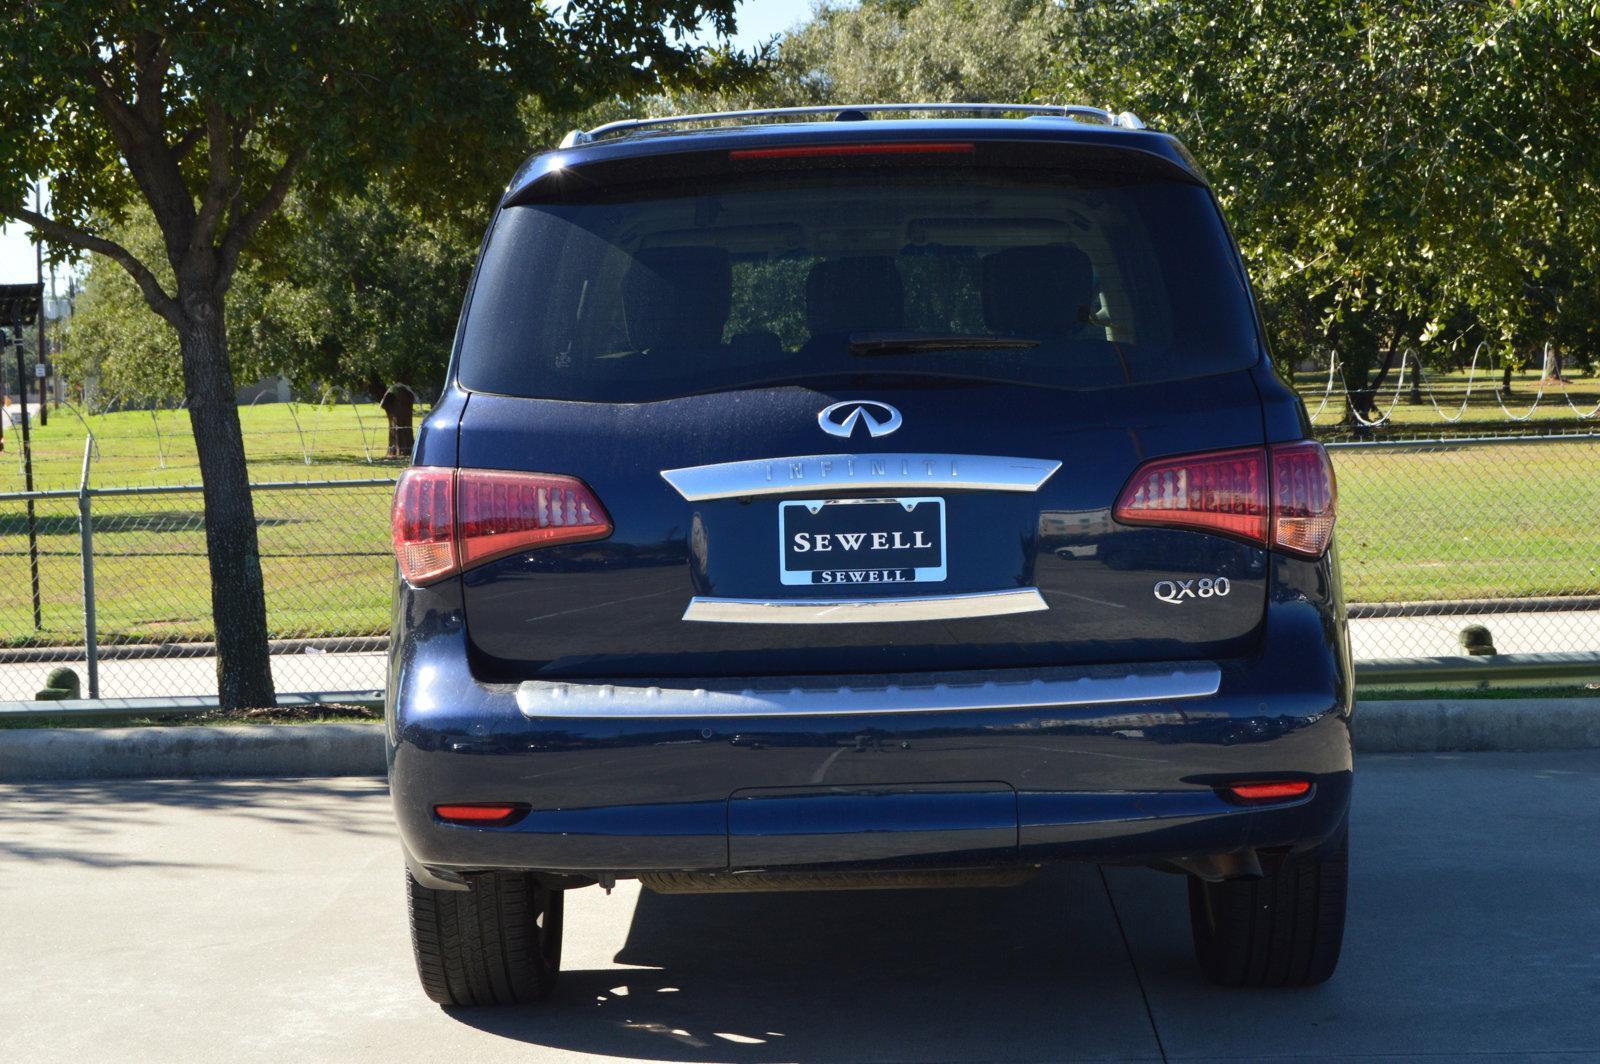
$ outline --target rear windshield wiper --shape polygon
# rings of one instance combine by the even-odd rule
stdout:
[[[985,335],[933,335],[909,333],[864,332],[850,335],[848,346],[849,354],[862,356],[914,352],[978,349],[1027,349],[1039,346],[1040,341],[1034,339]]]

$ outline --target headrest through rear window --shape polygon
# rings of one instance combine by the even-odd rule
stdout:
[[[806,285],[806,308],[808,328],[812,337],[855,332],[898,330],[904,326],[904,292],[902,278],[894,261],[887,257],[852,257],[819,262],[808,273]]]
[[[714,247],[687,246],[640,249],[623,280],[623,301],[629,340],[636,349],[644,350],[713,347],[719,344],[731,310],[731,269],[728,250]]]
[[[1039,338],[1060,337],[1081,331],[1095,294],[1094,268],[1088,256],[1074,244],[1061,244],[1021,246],[1004,249],[984,257],[981,266],[982,302],[986,327],[999,334]]]

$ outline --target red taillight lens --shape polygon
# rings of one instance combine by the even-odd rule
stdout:
[[[540,547],[604,538],[612,532],[612,522],[594,494],[578,479],[559,475],[417,467],[402,472],[396,492],[391,521],[397,559],[404,578],[420,585],[503,556]]]
[[[455,470],[430,467],[418,467],[405,470],[399,478],[391,514],[392,535],[400,572],[412,584],[424,584],[455,571],[457,564],[454,541],[454,508]]]
[[[506,555],[545,546],[604,538],[612,532],[611,521],[595,496],[580,480],[566,476],[461,470],[457,485],[457,521],[461,567],[465,569]]]
[[[1173,526],[1225,534],[1258,543],[1266,542],[1269,526],[1266,456],[1261,448],[1253,448],[1153,461],[1141,467],[1123,490],[1114,510],[1115,519],[1123,523]]]
[[[1328,548],[1334,530],[1336,505],[1336,482],[1331,464],[1323,447],[1313,440],[1271,447],[1273,503],[1272,544],[1283,550],[1306,557],[1318,557]]]
[[[1318,557],[1329,547],[1335,523],[1336,491],[1333,469],[1324,449],[1314,440],[1156,460],[1140,467],[1123,490],[1114,509],[1115,520],[1127,524],[1168,526],[1224,534],[1306,557]]]
[[[452,804],[436,805],[433,810],[439,819],[449,822],[482,825],[490,825],[510,822],[526,810],[525,806],[507,803],[503,804],[475,803],[471,804]]]
[[[1311,785],[1309,781],[1264,781],[1262,782],[1240,783],[1224,787],[1225,792],[1230,796],[1247,801],[1284,800],[1303,796],[1309,792]]]

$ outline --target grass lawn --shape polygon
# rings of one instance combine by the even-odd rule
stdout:
[[[47,711],[0,719],[0,730],[20,730],[44,728],[90,728],[259,725],[266,724],[283,725],[343,723],[381,724],[384,717],[381,707],[341,704],[324,704],[315,706],[233,711],[214,709],[201,712],[132,716],[114,714],[102,716],[77,714],[67,715],[50,715]]]
[[[30,422],[36,490],[77,489],[80,478],[87,425],[97,438],[98,454],[91,466],[92,486],[198,484],[199,470],[186,410],[126,411],[81,417],[64,407],[50,411],[48,426],[40,427],[36,418]],[[391,475],[404,462],[384,459],[388,433],[384,414],[375,404],[298,404],[262,403],[239,411],[252,481],[338,479]],[[7,428],[5,453],[0,455],[0,492],[22,491],[24,482],[19,428]]]
[[[255,493],[270,628],[274,638],[381,634],[387,631],[393,566],[387,518],[390,487],[338,487]],[[127,641],[209,640],[213,631],[200,496],[196,493],[94,499],[97,626],[102,644]],[[383,459],[388,428],[377,406],[262,404],[239,410],[253,482],[393,478],[405,462]],[[20,503],[0,503],[0,647],[82,643],[82,581],[76,499],[37,501],[42,626],[33,626],[25,511]],[[125,411],[87,418],[100,447],[89,474],[94,487],[198,484],[199,474],[186,411]],[[79,485],[86,423],[64,407],[51,412],[48,427],[33,426],[35,488],[74,489]],[[7,431],[7,450],[0,458],[0,492],[23,490],[19,434]]]
[[[1345,449],[1332,451],[1339,488],[1339,535],[1346,597],[1353,602],[1371,602],[1600,594],[1600,438],[1548,444],[1474,446],[1427,452]]]
[[[391,488],[382,486],[258,492],[255,500],[272,638],[383,634],[388,628],[393,564],[388,519]],[[94,501],[97,626],[101,643],[209,640],[213,627],[200,498],[199,494],[99,498]],[[24,515],[19,504],[0,505],[0,646],[82,643],[82,579],[75,498],[37,503],[43,627],[33,628]]]

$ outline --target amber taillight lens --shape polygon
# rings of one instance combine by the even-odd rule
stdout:
[[[410,583],[420,585],[436,580],[455,571],[458,565],[454,540],[454,504],[455,470],[427,467],[416,467],[404,470],[398,481],[391,516],[393,542],[401,574]]]
[[[1336,513],[1336,483],[1331,463],[1324,448],[1313,440],[1273,446],[1270,450],[1272,467],[1273,517],[1272,543],[1275,548],[1306,557],[1319,557],[1327,548],[1333,535]]]
[[[425,584],[504,556],[543,547],[609,537],[613,527],[609,517],[591,490],[576,478],[561,475],[413,466],[400,475],[392,513],[392,533],[401,573],[411,584]]]

